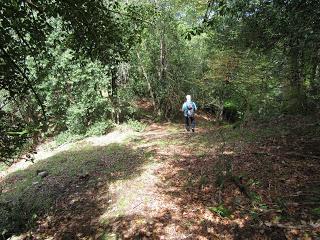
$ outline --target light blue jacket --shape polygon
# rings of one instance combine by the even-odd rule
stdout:
[[[190,101],[186,101],[182,106],[182,111],[184,112],[184,116],[187,117],[188,116],[187,112],[188,114],[188,108],[187,107],[190,102],[191,102],[191,103],[193,106],[195,112],[197,109],[197,107],[195,103],[191,101],[189,102]]]

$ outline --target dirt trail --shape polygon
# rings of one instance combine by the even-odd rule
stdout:
[[[185,132],[182,125],[166,124],[152,124],[144,132],[131,136],[131,140],[127,139],[128,135],[117,133],[95,139],[87,139],[86,143],[96,146],[106,145],[115,142],[124,144],[132,150],[141,153],[146,160],[140,165],[133,167],[129,164],[125,174],[130,176],[116,176],[113,181],[107,180],[104,175],[98,172],[82,176],[75,182],[69,183],[67,192],[55,205],[55,211],[38,222],[38,226],[31,231],[33,237],[24,239],[158,239],[197,239],[201,240],[210,239],[296,239],[289,236],[307,236],[304,232],[305,227],[317,230],[317,225],[305,224],[299,229],[284,231],[288,225],[278,225],[269,219],[277,219],[278,212],[271,211],[261,212],[260,206],[265,207],[264,199],[269,199],[273,196],[265,194],[268,189],[260,186],[256,193],[259,198],[254,205],[243,195],[233,183],[225,184],[224,192],[220,192],[215,182],[215,171],[221,171],[217,167],[222,158],[236,156],[233,163],[237,171],[243,171],[250,164],[257,168],[252,174],[250,181],[257,177],[257,172],[262,176],[260,181],[264,181],[264,171],[268,175],[262,164],[257,163],[256,156],[248,154],[253,150],[251,146],[247,149],[240,146],[242,155],[237,155],[228,148],[223,153],[218,152],[220,141],[215,141],[211,137],[218,134],[216,129],[212,130],[202,128],[198,128],[196,133]],[[222,197],[225,205],[231,208],[232,214],[228,217],[219,216],[216,210],[212,212],[212,206],[218,206]],[[97,181],[90,181],[91,174],[96,174]],[[249,215],[253,212],[258,214],[259,220],[254,219],[255,215]],[[192,150],[190,142],[197,144]],[[117,154],[111,161],[117,162]],[[300,208],[292,211],[300,212]],[[129,158],[126,162],[134,161]]]
[[[54,215],[41,221],[35,235],[39,238],[54,239],[209,239],[199,233],[199,227],[195,227],[199,222],[199,213],[205,218],[210,218],[211,213],[198,206],[194,208],[181,204],[182,199],[178,196],[173,196],[167,192],[175,192],[176,187],[167,185],[170,179],[166,179],[166,174],[179,174],[180,169],[173,167],[171,161],[179,156],[184,159],[189,158],[190,154],[183,146],[179,145],[179,141],[184,141],[195,134],[187,133],[182,129],[177,129],[171,125],[163,125],[153,124],[131,142],[127,143],[134,149],[151,155],[151,160],[141,166],[141,173],[135,177],[116,181],[110,184],[100,182],[97,186],[79,185],[84,188],[89,188],[80,195],[74,190],[70,196],[60,200],[56,207],[58,209]],[[97,142],[102,145],[101,137]],[[89,201],[92,197],[95,201]]]
[[[110,186],[110,193],[114,197],[113,202],[101,219],[108,223],[108,227],[111,234],[110,236],[119,236],[124,239],[131,239],[135,238],[140,239],[195,239],[194,236],[181,227],[183,220],[183,209],[172,200],[163,190],[165,183],[161,173],[165,168],[169,171],[176,171],[176,169],[168,169],[168,161],[179,152],[184,151],[176,146],[170,146],[170,143],[166,143],[169,139],[173,140],[188,137],[182,129],[180,132],[170,132],[168,127],[152,124],[140,137],[141,144],[134,146],[144,151],[152,152],[154,156],[153,162],[146,164],[143,168],[144,170],[139,177],[122,182],[116,182]]]
[[[105,213],[101,218],[107,225],[108,233],[106,239],[188,239],[233,239],[232,231],[226,231],[226,227],[230,222],[218,217],[207,209],[201,202],[192,200],[188,202],[186,198],[188,194],[188,187],[183,182],[179,182],[180,175],[187,174],[184,167],[175,163],[179,162],[189,164],[201,164],[202,160],[197,158],[188,147],[184,146],[184,143],[197,136],[197,134],[205,132],[205,129],[198,128],[196,133],[188,133],[180,126],[172,129],[170,125],[161,125],[153,124],[139,137],[139,144],[134,144],[137,148],[147,152],[152,152],[154,157],[152,161],[144,166],[144,170],[139,177],[121,182],[116,182],[110,186],[109,191],[113,197],[111,198],[112,203]],[[230,229],[232,229],[238,224],[243,224],[236,219]],[[208,226],[214,221],[218,230]]]

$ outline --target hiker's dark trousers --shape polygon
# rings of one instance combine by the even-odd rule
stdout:
[[[195,119],[196,118],[192,117],[185,116],[185,126],[188,131],[190,130],[190,125],[193,130],[195,127]]]

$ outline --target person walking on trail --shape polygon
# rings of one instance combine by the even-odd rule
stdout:
[[[186,96],[186,101],[184,102],[182,106],[182,110],[184,114],[185,120],[185,126],[187,131],[190,131],[190,126],[193,133],[195,130],[195,112],[197,109],[197,107],[195,103],[191,100],[191,96],[189,95]]]

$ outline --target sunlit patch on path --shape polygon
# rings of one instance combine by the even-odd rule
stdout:
[[[187,205],[181,205],[182,200],[180,195],[173,196],[167,193],[182,190],[168,184],[172,179],[166,179],[166,173],[170,172],[173,175],[179,175],[182,170],[178,167],[171,164],[173,160],[190,158],[191,154],[183,144],[190,136],[185,132],[183,128],[153,124],[142,134],[137,139],[139,144],[132,143],[135,148],[151,153],[152,157],[149,163],[144,166],[141,175],[135,178],[122,181],[115,182],[109,186],[109,193],[111,196],[110,205],[100,219],[101,224],[107,231],[105,235],[106,238],[119,237],[122,239],[195,239],[208,239],[200,232],[203,232],[200,222],[206,219],[213,221],[217,220],[221,222],[218,218],[212,219],[212,213],[199,204]],[[211,230],[213,237],[215,231]]]

